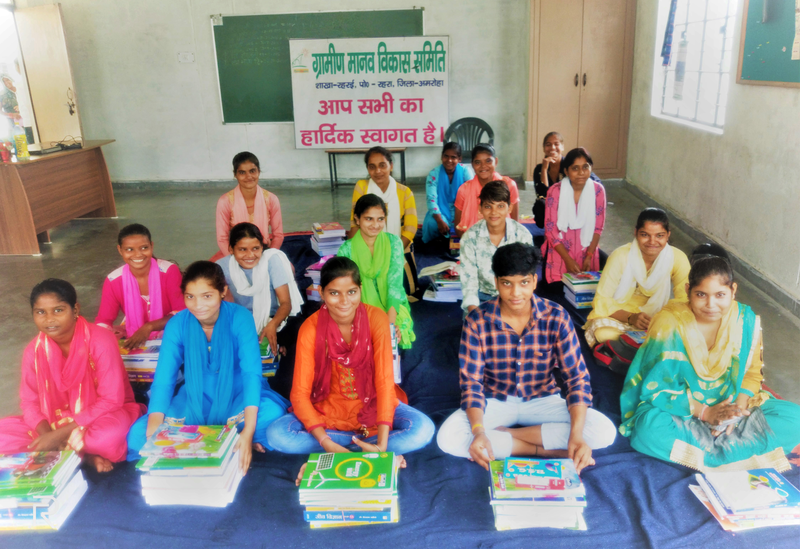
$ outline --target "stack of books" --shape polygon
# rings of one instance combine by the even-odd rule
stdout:
[[[142,457],[136,465],[141,474],[142,493],[148,505],[186,505],[216,507],[224,507],[232,502],[243,475],[238,460],[238,451],[233,451],[239,436],[236,429],[223,426],[202,426],[194,425],[176,426],[163,424],[147,441],[139,453]]]
[[[583,510],[586,506],[585,489],[575,469],[572,459],[542,459],[508,458],[490,462],[491,483],[490,496],[497,530],[507,530],[538,527],[544,527],[579,530],[586,530],[587,526],[583,517]]]
[[[800,525],[800,491],[782,475],[772,468],[743,471],[697,474],[696,479],[699,485],[690,485],[690,489],[720,524],[724,530],[733,531],[772,526]]]
[[[321,270],[324,265],[334,255],[325,255],[317,262],[308,267],[305,272],[306,277],[310,278],[312,283],[306,290],[307,299],[311,301],[321,301],[321,290],[320,286],[321,278]]]
[[[460,255],[460,238],[457,234],[454,227],[451,227],[449,239],[449,250],[450,254],[456,257]]]
[[[419,274],[420,278],[427,276],[431,282],[430,286],[423,296],[423,299],[427,301],[446,302],[457,302],[463,298],[460,279],[458,263],[450,261],[434,265],[421,270]]]
[[[49,451],[0,455],[0,531],[29,530],[58,530],[68,518],[86,492],[88,486],[79,468],[81,463],[80,457],[72,451]]]
[[[131,382],[141,382],[150,383],[153,381],[162,339],[147,340],[143,345],[132,350],[125,349],[122,344],[125,340],[120,340],[120,351],[125,369]]]
[[[322,301],[321,294],[321,287],[318,285],[310,285],[306,290],[306,296],[307,300],[320,302]]]
[[[564,285],[564,294],[566,299],[571,305],[577,309],[591,309],[595,293],[600,280],[601,272],[593,271],[588,271],[574,274],[572,273],[565,273],[562,277],[562,281]]]
[[[273,352],[267,338],[265,336],[260,343],[260,349],[262,368],[262,377],[272,377],[276,375],[279,365],[280,359],[280,355]]]
[[[311,454],[300,485],[299,494],[300,504],[305,506],[304,518],[312,528],[324,528],[344,526],[355,526],[379,523],[396,523],[399,519],[397,484],[397,470],[394,453],[390,452],[372,453],[335,453]]]
[[[320,256],[335,255],[343,242],[346,232],[343,226],[337,222],[329,222],[325,223],[314,223],[312,226],[312,236],[311,241],[312,247]]]

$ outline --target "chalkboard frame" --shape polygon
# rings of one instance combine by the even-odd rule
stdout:
[[[748,19],[758,16],[750,13],[751,5],[756,5],[757,1],[751,4],[750,0],[744,0],[744,4],[742,14],[742,24],[737,74],[736,79],[737,84],[771,86],[795,88],[800,88],[800,74],[798,76],[798,81],[770,80],[755,80],[743,77],[743,70],[746,70],[746,64],[745,59]],[[789,62],[798,64],[798,72],[800,73],[800,61],[794,60]],[[792,7],[794,7],[794,1],[792,0]],[[767,0],[759,0],[763,2]]]
[[[309,38],[316,39],[341,38],[386,37],[397,36],[398,18],[391,15],[401,14],[406,18],[403,22],[407,31],[400,35],[415,36],[424,36],[424,7],[393,9],[345,10],[249,14],[211,15],[212,46],[222,124],[255,124],[294,123],[291,97],[291,77],[288,40],[292,38]],[[224,27],[225,20],[233,20],[239,25],[251,24],[255,27],[260,19],[268,23],[274,19],[310,19],[319,18],[321,30],[318,35],[315,28],[312,35],[280,35],[280,39],[286,41],[285,76],[282,60],[274,54],[269,63],[275,68],[270,78],[273,92],[277,94],[278,99],[270,98],[271,104],[268,108],[264,106],[266,102],[258,100],[256,108],[242,104],[230,105],[236,98],[231,96],[229,80],[224,75],[230,71],[230,65],[220,58],[225,56],[225,44],[223,40],[218,41],[217,28]],[[329,17],[339,15],[350,19],[332,29]],[[262,91],[253,92],[254,80],[249,81],[250,100]],[[373,18],[374,25],[369,26],[359,25],[366,18]],[[290,99],[282,111],[279,102],[285,103],[287,94]],[[386,22],[377,22],[375,16],[386,17]],[[241,112],[250,108],[246,116]],[[310,21],[304,21],[308,28]]]

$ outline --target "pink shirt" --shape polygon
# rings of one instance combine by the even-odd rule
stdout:
[[[229,236],[232,226],[233,201],[230,192],[224,194],[219,198],[216,209],[216,231],[218,246],[221,252],[221,256],[213,256],[217,258],[229,255],[228,249],[229,245]],[[281,209],[277,196],[273,192],[268,193],[267,209],[269,216],[269,227],[259,226],[268,248],[280,249],[284,238]],[[254,222],[251,213],[249,222]]]
[[[582,247],[580,237],[580,229],[570,229],[563,233],[557,228],[558,208],[561,186],[561,181],[550,186],[546,199],[545,220],[545,229],[547,256],[545,271],[546,281],[549,283],[561,281],[563,273],[567,272],[565,264],[561,256],[555,250],[555,245],[562,244],[574,260],[582,267],[586,248]],[[590,188],[588,184],[593,183],[594,187],[596,207],[595,214],[595,234],[601,235],[604,227],[606,208],[606,197],[603,185],[593,180],[588,180],[583,192]],[[599,246],[594,252],[589,269],[595,271],[599,270]]]
[[[480,213],[479,205],[480,201],[479,196],[482,188],[477,176],[466,182],[459,188],[455,201],[455,208],[461,211],[461,216],[458,228],[465,231],[483,218]],[[512,206],[520,201],[518,189],[516,183],[510,178],[495,173],[492,180],[501,180],[505,182],[509,189]],[[509,218],[511,213],[509,209]]]
[[[116,320],[121,309],[126,314],[124,310],[124,294],[122,278],[123,265],[108,275],[104,281],[100,306],[94,322],[98,325],[111,328]],[[180,311],[186,308],[182,292],[180,288],[182,277],[181,273],[177,265],[162,259],[157,259],[161,283],[162,309],[164,315]],[[149,302],[141,309],[145,315],[149,314]],[[146,316],[142,320],[142,325],[149,320]]]

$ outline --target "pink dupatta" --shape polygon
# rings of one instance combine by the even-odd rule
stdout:
[[[126,333],[129,338],[147,321],[160,320],[164,315],[162,302],[160,270],[156,258],[151,258],[150,270],[148,277],[148,287],[150,304],[149,311],[145,311],[142,297],[139,288],[138,282],[127,264],[123,267],[122,278]]]
[[[270,239],[269,226],[269,214],[267,206],[267,200],[268,194],[259,185],[256,190],[256,196],[254,202],[253,218],[252,222],[260,229],[265,240],[265,244],[268,244]],[[233,191],[233,202],[231,220],[231,227],[239,223],[246,222],[250,222],[250,217],[244,197],[238,184]]]

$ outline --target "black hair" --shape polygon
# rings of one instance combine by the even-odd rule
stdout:
[[[389,164],[393,164],[393,155],[389,150],[384,147],[380,146],[376,146],[369,149],[366,153],[364,159],[365,165],[369,166],[369,159],[372,154],[377,153],[382,154]]]
[[[130,236],[138,235],[145,236],[152,242],[151,232],[142,224],[134,223],[135,224],[130,224],[122,228],[118,234],[118,245],[121,246],[124,239]]]
[[[477,154],[481,152],[487,152],[491,157],[496,158],[496,152],[494,148],[491,144],[483,143],[479,143],[474,146],[471,152],[471,158],[474,160]]]
[[[32,290],[30,296],[30,304],[32,309],[40,296],[46,294],[54,294],[62,301],[67,303],[70,307],[74,309],[77,303],[77,294],[75,288],[68,282],[64,280],[55,278],[48,278],[35,285]]]
[[[349,258],[340,256],[335,256],[328,260],[322,267],[320,275],[320,287],[322,290],[335,279],[343,277],[350,277],[357,286],[361,286],[361,280],[359,268],[355,262]]]
[[[481,205],[485,203],[493,203],[506,202],[510,207],[511,203],[511,198],[509,189],[504,181],[497,180],[487,183],[481,190],[479,197]]]
[[[355,204],[353,213],[355,218],[360,218],[363,213],[369,209],[375,207],[381,207],[385,215],[388,215],[387,205],[379,196],[370,193],[361,196]]]
[[[669,232],[670,230],[669,218],[664,210],[659,208],[649,207],[642,210],[637,219],[635,230],[638,231],[644,227],[645,223],[649,222],[661,224],[665,231]]]
[[[460,159],[462,156],[462,149],[461,145],[457,142],[449,141],[444,143],[442,151],[442,155],[443,155],[450,150],[453,150],[458,156]]]
[[[732,288],[734,281],[734,274],[728,253],[722,247],[717,244],[711,243],[704,243],[697,246],[692,252],[690,259],[691,268],[688,278],[689,288],[691,289],[697,286],[710,276],[719,276],[723,282],[723,284]]]
[[[229,234],[229,244],[232,249],[242,238],[254,238],[258,240],[265,249],[264,239],[260,229],[254,224],[247,222],[243,222],[234,225]]]
[[[548,133],[544,136],[543,143],[543,148],[546,144],[548,139],[553,136],[557,137],[559,141],[563,144],[564,142],[563,136],[558,132],[556,131],[552,131]]]
[[[234,175],[235,175],[241,164],[248,161],[252,162],[256,166],[260,173],[260,164],[258,158],[252,153],[247,151],[243,151],[235,155],[232,162]]]
[[[541,255],[539,249],[533,246],[517,242],[498,248],[492,259],[492,269],[496,277],[501,277],[519,275],[536,275],[537,269],[541,262]]]
[[[188,266],[183,276],[181,286],[182,292],[185,292],[189,283],[202,279],[206,280],[212,287],[221,293],[225,290],[226,284],[225,276],[221,266],[215,263],[204,260],[196,261]]]
[[[585,148],[581,147],[577,147],[569,151],[565,156],[561,163],[561,171],[564,176],[567,176],[567,171],[578,158],[583,158],[587,161],[589,165],[593,167],[593,161],[591,156]]]

